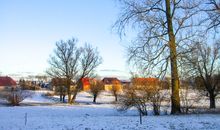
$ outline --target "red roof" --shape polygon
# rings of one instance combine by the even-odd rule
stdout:
[[[16,81],[15,81],[10,77],[6,77],[8,76],[4,77],[0,77],[0,86],[16,86]]]

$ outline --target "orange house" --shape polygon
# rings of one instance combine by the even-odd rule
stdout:
[[[104,79],[102,80],[104,84],[104,90],[108,91],[112,91],[113,87],[113,86],[117,88],[114,89],[117,89],[118,92],[122,92],[123,91],[123,87],[121,81],[118,79],[114,77],[110,77],[106,78],[102,78]]]

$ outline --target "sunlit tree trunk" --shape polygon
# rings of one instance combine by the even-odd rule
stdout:
[[[170,0],[166,0],[166,14],[168,29],[169,43],[170,53],[171,71],[171,85],[172,89],[171,102],[171,114],[181,113],[180,112],[180,105],[179,88],[179,79],[178,75],[177,60],[176,44],[175,40],[175,36],[173,31],[172,18],[171,13]]]

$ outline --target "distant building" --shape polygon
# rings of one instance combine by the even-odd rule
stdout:
[[[99,79],[91,78],[85,77],[87,78],[82,78],[82,85],[83,83],[82,90],[85,91],[90,91],[90,82],[92,81],[97,82],[98,80]]]
[[[123,89],[123,87],[121,81],[115,77],[104,77],[106,78],[102,78],[104,79],[102,80],[104,84],[104,90],[109,91],[111,91],[113,89],[113,85],[115,85],[117,87],[117,91],[122,91]]]
[[[15,80],[14,80],[10,77],[6,76],[4,77],[0,76],[0,90],[9,88],[13,88],[16,87],[17,84]]]
[[[85,91],[89,91],[90,89],[90,78],[82,78],[82,85],[83,83],[82,90]]]

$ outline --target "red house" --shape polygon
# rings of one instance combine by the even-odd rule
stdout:
[[[94,81],[96,79],[85,77],[87,78],[82,78],[82,83],[83,85],[82,90],[85,91],[89,91],[90,89],[90,81],[93,80]]]
[[[6,77],[0,76],[0,89],[3,89],[12,87],[16,87],[17,84],[15,80],[14,81],[11,77],[5,76]]]

